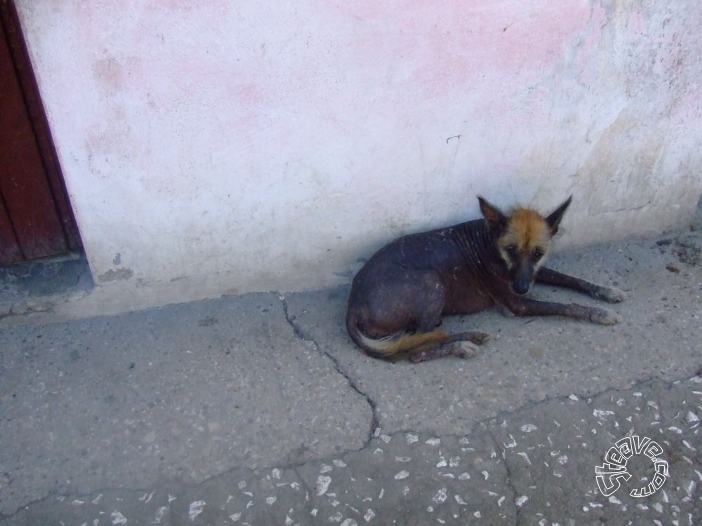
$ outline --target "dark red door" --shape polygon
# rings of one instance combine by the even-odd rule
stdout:
[[[13,2],[0,0],[0,264],[63,254],[82,246],[69,204],[28,57]]]

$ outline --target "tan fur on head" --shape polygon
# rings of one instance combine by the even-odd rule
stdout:
[[[504,261],[511,267],[516,254],[521,259],[531,260],[536,265],[541,263],[549,248],[551,236],[551,230],[546,220],[538,213],[532,209],[520,208],[514,208],[508,216],[507,225],[498,240],[498,248]]]
[[[531,209],[516,207],[506,215],[497,208],[479,196],[480,209],[495,240],[498,253],[500,257],[504,262],[509,272],[510,288],[517,294],[526,294],[533,283],[539,268],[543,263],[549,248],[551,238],[557,233],[560,222],[571,201],[572,196],[565,201],[554,211],[546,217]]]

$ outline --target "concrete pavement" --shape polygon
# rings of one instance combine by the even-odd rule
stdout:
[[[117,316],[66,321],[51,318],[50,298],[41,298],[42,312],[0,319],[0,525],[69,524],[291,524],[561,524],[699,524],[702,520],[702,427],[702,354],[702,235],[682,231],[651,239],[594,247],[553,256],[553,267],[628,291],[629,301],[611,307],[625,319],[612,328],[556,318],[506,318],[494,311],[444,321],[448,331],[479,329],[494,335],[473,360],[444,359],[424,364],[390,364],[363,356],[349,341],[342,321],[348,287],[300,294],[258,294],[179,305]],[[656,465],[643,451],[633,455],[626,466],[632,476],[608,496],[599,491],[594,471],[617,441],[632,434],[660,445],[669,475],[661,488],[641,499],[628,494],[653,482]],[[596,305],[596,300],[543,286],[536,296]]]

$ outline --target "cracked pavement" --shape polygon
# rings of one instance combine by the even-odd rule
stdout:
[[[377,414],[377,407],[375,402],[368,394],[361,390],[358,384],[340,364],[338,359],[325,348],[320,348],[314,339],[308,338],[300,327],[295,321],[295,317],[291,317],[289,313],[288,306],[285,296],[281,294],[280,297],[283,304],[284,313],[287,321],[293,329],[295,333],[301,340],[312,343],[318,351],[322,353],[331,360],[334,365],[336,371],[348,381],[350,387],[357,393],[365,398],[372,412],[372,417],[369,430],[368,441],[372,438],[378,430],[379,426]]]
[[[613,307],[625,320],[614,328],[555,318],[506,318],[495,311],[444,319],[447,331],[482,330],[494,336],[471,361],[448,358],[421,364],[383,362],[366,357],[348,340],[343,323],[347,287],[297,294],[255,294],[172,306],[116,316],[54,323],[33,324],[31,314],[0,319],[0,525],[235,524],[515,524],[526,525],[627,524],[692,525],[702,522],[701,358],[702,324],[702,235],[683,231],[652,239],[624,242],[563,253],[552,258],[553,268],[625,290],[631,299]],[[654,480],[654,464],[639,451],[626,466],[631,475],[615,493],[604,495],[598,488],[595,471],[614,444],[632,434],[660,444],[669,471],[662,488],[641,499],[629,494]],[[594,305],[599,302],[570,292],[540,286],[534,295]]]

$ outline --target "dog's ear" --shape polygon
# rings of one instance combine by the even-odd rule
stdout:
[[[509,219],[498,208],[479,196],[478,197],[481,212],[486,220],[491,231],[497,236],[502,232],[507,225]]]
[[[570,204],[572,199],[572,195],[554,211],[546,218],[546,221],[549,226],[552,236],[556,234],[558,230],[559,225],[565,212]]]

